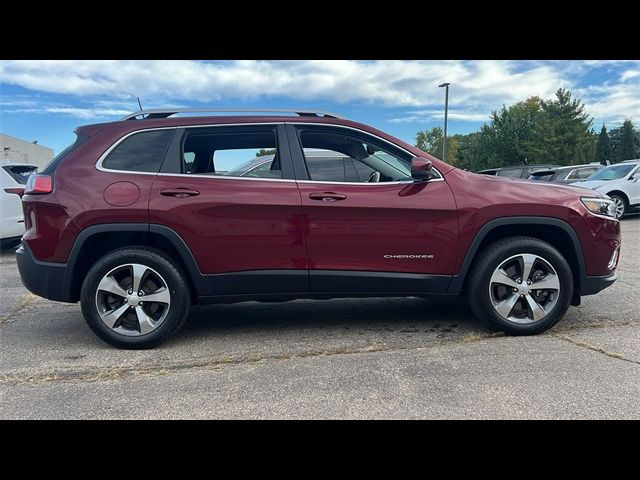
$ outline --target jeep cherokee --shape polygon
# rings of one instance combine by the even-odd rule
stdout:
[[[227,112],[222,116],[186,116],[177,109],[139,111],[115,122],[82,126],[76,130],[77,140],[27,181],[23,203],[26,231],[16,255],[22,281],[31,292],[54,301],[79,302],[89,327],[104,341],[122,348],[146,348],[159,344],[184,324],[192,303],[287,300],[309,298],[466,295],[476,316],[513,335],[534,334],[550,329],[581,296],[594,294],[615,282],[620,249],[620,227],[613,202],[604,195],[585,189],[480,175],[457,169],[375,128],[324,113],[304,111],[250,115]]]

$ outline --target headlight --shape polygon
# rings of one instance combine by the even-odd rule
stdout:
[[[581,200],[584,206],[591,212],[595,214],[607,216],[615,218],[615,204],[612,200],[603,198],[585,197],[580,197]]]

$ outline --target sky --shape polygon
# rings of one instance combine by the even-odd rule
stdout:
[[[80,125],[113,121],[138,109],[136,96],[140,97],[143,108],[184,107],[298,108],[328,111],[376,127],[412,144],[417,131],[443,125],[444,107],[444,88],[438,88],[439,83],[450,82],[448,130],[450,134],[472,132],[488,121],[491,111],[536,95],[546,99],[552,98],[557,88],[569,88],[575,96],[584,101],[598,131],[604,121],[610,128],[627,118],[640,122],[640,61],[507,61],[503,60],[445,61],[333,61],[329,60],[245,61],[105,61],[81,61],[32,60],[28,61],[0,61],[0,132],[53,148],[56,154],[74,140],[73,129]]]

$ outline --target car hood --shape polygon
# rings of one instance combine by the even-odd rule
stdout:
[[[481,175],[487,183],[486,188],[495,188],[501,190],[512,190],[519,193],[522,197],[538,198],[540,202],[561,198],[572,198],[585,195],[585,187],[574,184],[569,185],[547,182],[539,182],[496,176],[489,176]],[[584,183],[592,183],[590,182],[581,182]]]
[[[571,184],[572,186],[577,187],[591,189],[596,189],[600,187],[605,185],[609,186],[613,186],[618,182],[615,180],[606,181],[600,180],[593,180],[589,181],[576,182]]]

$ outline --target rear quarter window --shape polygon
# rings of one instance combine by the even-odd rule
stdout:
[[[108,155],[102,163],[102,167],[107,169],[125,171],[156,173],[159,169],[174,132],[174,129],[141,132],[131,135],[117,145]]]

